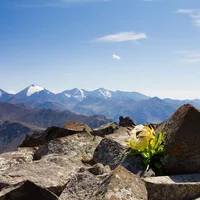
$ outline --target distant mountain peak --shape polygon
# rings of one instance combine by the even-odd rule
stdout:
[[[69,98],[72,97],[80,101],[84,99],[85,97],[86,99],[86,95],[84,90],[82,89],[74,88],[70,90],[67,90],[63,92],[65,96]]]
[[[30,85],[27,91],[27,96],[31,96],[32,94],[37,93],[43,90],[44,90],[44,88],[38,85],[34,84]]]
[[[103,88],[99,88],[101,89],[98,89],[101,94],[106,98],[111,98],[112,97],[112,93],[109,91]]]

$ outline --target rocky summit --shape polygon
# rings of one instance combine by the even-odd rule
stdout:
[[[157,176],[153,169],[146,170],[142,165],[142,158],[136,155],[126,155],[129,150],[125,143],[134,128],[135,124],[132,120],[128,118],[119,124],[112,122],[98,128],[93,129],[82,123],[74,122],[70,122],[61,127],[52,126],[47,129],[41,134],[27,135],[25,139],[19,147],[17,151],[2,153],[0,156],[0,200],[22,200],[26,199],[57,200],[160,200],[189,200],[198,199],[200,195],[200,130],[199,132],[200,111],[191,105],[187,104],[178,109],[169,119],[159,125],[155,125],[157,131],[163,132],[166,151],[161,160],[163,169],[163,176]]]

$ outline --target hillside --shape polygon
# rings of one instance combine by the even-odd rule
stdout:
[[[22,122],[36,126],[44,128],[46,128],[50,126],[61,126],[61,127],[67,122],[72,121],[76,121],[80,122],[85,123],[94,128],[112,121],[101,115],[89,116],[83,115],[68,111],[57,112],[57,111],[50,109],[35,109],[27,106],[23,104],[17,104],[17,105],[6,103],[0,103],[0,120],[4,120],[2,121],[8,120]]]
[[[26,134],[31,134],[34,132],[40,132],[44,131],[44,129],[39,127],[33,126],[28,124],[15,122],[11,121],[0,121],[0,153],[8,151],[12,151],[16,150],[18,145],[25,139]]]

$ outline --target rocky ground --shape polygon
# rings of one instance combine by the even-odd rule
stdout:
[[[142,166],[140,157],[132,156],[125,157],[128,148],[124,141],[130,137],[130,132],[133,128],[132,124],[121,123],[120,127],[114,122],[93,130],[84,124],[73,122],[66,124],[63,128],[57,127],[50,127],[41,135],[37,135],[28,136],[20,146],[17,151],[4,153],[0,155],[0,200],[21,200],[25,199],[64,200],[149,200],[191,200],[200,198],[200,129],[198,128],[200,119],[200,111],[188,104],[178,109],[169,120],[155,126],[157,131],[162,130],[164,135],[167,154],[163,157],[162,162],[165,176],[156,176],[152,169],[145,171]]]

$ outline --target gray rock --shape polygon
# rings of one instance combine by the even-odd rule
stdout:
[[[144,182],[137,176],[133,174],[123,167],[122,166],[118,166],[109,177],[105,179],[97,190],[92,194],[91,198],[88,199],[93,200],[139,200],[139,199],[143,200],[147,200],[147,190],[146,190]]]
[[[105,138],[104,138],[97,147],[95,151],[93,156],[93,160],[97,163],[101,163],[105,166],[106,165],[110,166],[110,167],[112,170],[116,168],[119,165],[123,158],[126,151],[127,151],[127,147],[123,146],[116,142],[112,140]]]
[[[111,134],[118,128],[118,126],[116,122],[112,122],[110,123],[109,123],[105,125],[103,125],[98,128],[93,129],[93,135],[97,136],[101,136],[102,137],[106,135]]]
[[[58,138],[52,140],[44,145],[41,146],[34,154],[34,160],[38,160],[42,158],[44,156],[50,154],[55,154],[64,155],[68,157],[73,157],[73,159],[77,159],[85,161],[90,160],[92,159],[94,151],[102,139],[101,137],[95,137],[95,138],[87,133],[79,133],[71,135],[70,135],[66,137]]]
[[[168,176],[152,177],[144,178],[148,192],[148,199],[151,200],[192,200],[200,196],[200,174],[189,174],[187,175],[180,175]]]
[[[28,135],[27,134],[25,139],[19,147],[34,147],[38,146],[43,145],[52,140],[58,138],[68,136],[75,134],[79,132],[79,130],[75,130],[75,127],[74,130],[65,128],[62,128],[53,126],[48,128],[41,134]]]
[[[4,154],[0,154],[0,173],[10,168],[11,167],[15,166],[19,164],[26,163],[31,163],[33,159],[34,150],[31,148],[22,148],[17,151],[2,153]]]
[[[106,174],[111,172],[110,167],[108,165],[104,167],[101,163],[98,163],[89,168],[87,170],[91,173],[95,175],[101,175],[105,173],[106,173]]]
[[[12,187],[17,184],[24,181],[28,180],[36,184],[41,187],[49,190],[57,195],[61,195],[60,194],[64,188],[68,180],[76,173],[77,167],[73,167],[73,163],[69,161],[71,160],[66,160],[65,165],[65,167],[60,165],[58,161],[55,164],[55,161],[53,162],[41,160],[42,161],[37,161],[30,163],[19,164],[12,167],[11,167],[0,174],[0,184],[2,189],[6,187],[4,186],[8,186]],[[0,194],[0,198],[3,195],[1,190]]]
[[[6,189],[3,191],[4,193],[5,194],[0,197],[0,200],[34,200],[38,199],[45,200],[58,200],[58,197],[54,194],[48,190],[44,188],[42,188],[29,181],[25,181],[25,182],[20,183],[12,188]]]
[[[165,141],[165,148],[167,153],[162,161],[163,165],[163,168],[168,175],[177,174],[200,173],[200,131],[199,127],[200,117],[200,111],[191,105],[187,104],[182,106],[166,121],[157,127],[156,131],[162,131],[164,135]]]
[[[131,130],[133,130],[133,127],[119,127],[119,128],[115,130],[113,134],[108,135],[104,136],[109,139],[111,139],[115,141],[121,145],[123,146],[127,146],[126,145],[125,141],[128,139],[129,139]]]
[[[93,160],[96,163],[102,163],[104,166],[107,165],[113,170],[114,169],[120,164],[127,169],[133,173],[143,177],[155,176],[155,175],[154,171],[150,169],[150,170],[147,171],[144,169],[143,162],[142,158],[138,156],[130,156],[126,155],[128,148],[124,145],[122,145],[119,143],[115,141],[110,139],[104,138],[96,149],[94,153]],[[124,144],[125,144],[124,140],[124,136],[122,136],[121,142],[123,141]],[[126,132],[124,134],[126,137]],[[112,137],[115,139],[115,136]],[[119,142],[119,137],[118,140]]]
[[[88,199],[88,198],[99,186],[101,182],[101,179],[87,171],[83,171],[85,172],[78,173],[72,177],[66,186],[59,198],[59,200],[79,200]]]

